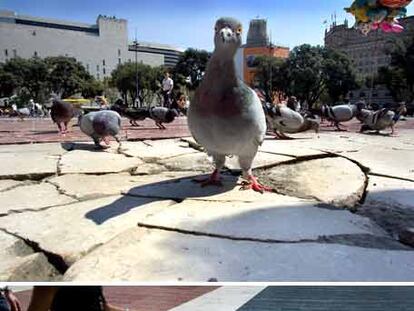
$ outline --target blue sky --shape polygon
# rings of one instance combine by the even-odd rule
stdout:
[[[232,16],[237,18],[243,23],[246,34],[249,21],[257,16],[268,19],[268,27],[271,32],[273,41],[278,44],[291,47],[304,43],[317,44],[323,44],[324,26],[322,21],[331,19],[331,15],[336,12],[337,20],[342,22],[347,17],[353,23],[352,16],[344,12],[343,8],[349,6],[353,0],[269,0],[229,1],[207,0],[203,1],[189,0],[153,0],[149,1],[133,0],[14,0],[0,0],[0,8],[13,10],[21,14],[70,20],[93,24],[99,14],[121,17],[128,20],[130,39],[134,38],[136,28],[138,40],[170,44],[184,48],[191,47],[212,50],[212,32],[214,23],[217,18],[223,16]],[[409,14],[414,14],[414,6],[412,3],[409,8]]]

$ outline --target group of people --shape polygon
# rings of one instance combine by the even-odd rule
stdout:
[[[173,90],[174,88],[174,82],[170,76],[169,72],[165,72],[164,78],[162,81],[163,106],[167,108],[176,109],[180,113],[186,115],[189,105],[189,101],[187,96],[181,92],[179,92],[174,96]]]

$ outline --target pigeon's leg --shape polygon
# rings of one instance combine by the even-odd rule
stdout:
[[[61,122],[57,122],[57,124],[59,131],[60,134],[63,134],[63,131]]]
[[[271,192],[275,191],[272,188],[264,186],[258,182],[255,176],[253,176],[252,170],[251,168],[254,157],[255,156],[240,156],[239,159],[239,163],[241,168],[243,172],[243,176],[246,180],[246,181],[242,183],[242,187],[241,190],[246,190],[251,189],[258,192],[263,193],[266,191]]]
[[[288,136],[282,132],[279,133],[279,138],[285,140],[291,140],[295,138],[293,138]]]
[[[68,133],[69,132],[68,129],[68,122],[64,122],[64,133]]]
[[[105,143],[108,147],[110,145],[110,141],[108,136],[104,136],[102,139]]]
[[[335,122],[335,126],[338,132],[339,131],[348,131],[348,129],[346,128],[343,129],[339,126],[341,126],[340,122]]]
[[[202,187],[210,186],[211,185],[218,186],[222,187],[223,185],[221,181],[220,172],[224,165],[225,161],[225,156],[223,155],[213,155],[213,159],[215,164],[215,169],[211,175],[207,178],[197,179],[193,179],[194,182],[200,183]]]
[[[390,134],[390,136],[398,136],[398,134],[396,130],[395,131],[395,126],[393,123],[391,126],[391,130],[392,130]]]
[[[161,126],[163,125],[158,122],[155,122],[156,126],[160,129],[165,129],[165,127]]]

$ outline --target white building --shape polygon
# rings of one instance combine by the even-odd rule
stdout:
[[[151,44],[138,42],[140,49],[136,52],[132,45],[128,42],[127,20],[99,15],[95,24],[89,24],[19,15],[11,11],[0,10],[0,62],[4,62],[9,59],[15,57],[29,58],[35,56],[43,58],[50,56],[66,56],[73,57],[83,64],[90,74],[99,79],[110,76],[111,72],[120,64],[129,61],[135,61],[135,56],[139,62],[153,66],[158,66],[162,65],[171,66],[170,53],[180,53],[180,50],[169,46],[163,49],[154,49]]]

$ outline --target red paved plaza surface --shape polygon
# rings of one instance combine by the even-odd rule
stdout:
[[[73,119],[69,128],[70,132],[64,137],[58,134],[56,125],[49,119],[27,119],[23,121],[13,118],[0,118],[0,144],[42,143],[47,142],[87,141],[93,141],[82,133],[76,123],[76,119]],[[158,129],[152,120],[139,121],[140,127],[131,127],[127,119],[123,119],[122,123],[123,125],[121,136],[123,140],[142,140],[149,139],[178,138],[190,135],[187,125],[187,119],[184,117],[180,117],[170,124],[166,124],[167,130],[162,130]],[[407,121],[400,121],[397,125],[397,129],[414,129],[414,118],[407,118]],[[360,125],[357,119],[343,124],[352,132],[358,132]],[[333,127],[328,127],[326,123],[321,126],[321,132],[334,131]]]
[[[69,132],[64,138],[59,133],[56,125],[49,119],[44,119],[28,118],[23,121],[13,118],[0,118],[0,144],[8,144],[56,142],[71,141],[93,141],[82,133],[76,124],[78,120],[74,119],[70,122]],[[154,121],[148,119],[140,123],[140,127],[131,127],[127,119],[122,119],[122,131],[121,136],[122,140],[138,140],[151,139],[174,138],[184,137],[190,135],[187,126],[186,117],[181,117],[169,124],[165,124],[167,130],[161,130],[155,125]]]
[[[127,308],[131,311],[166,311],[209,292],[217,288],[208,286],[195,287],[191,286],[187,287],[181,286],[150,286],[134,287],[130,286],[120,287],[113,286],[111,287],[105,287],[104,290],[105,296],[109,303],[122,308]],[[22,311],[26,310],[30,301],[31,291],[23,291],[16,294],[20,301],[23,307]]]

